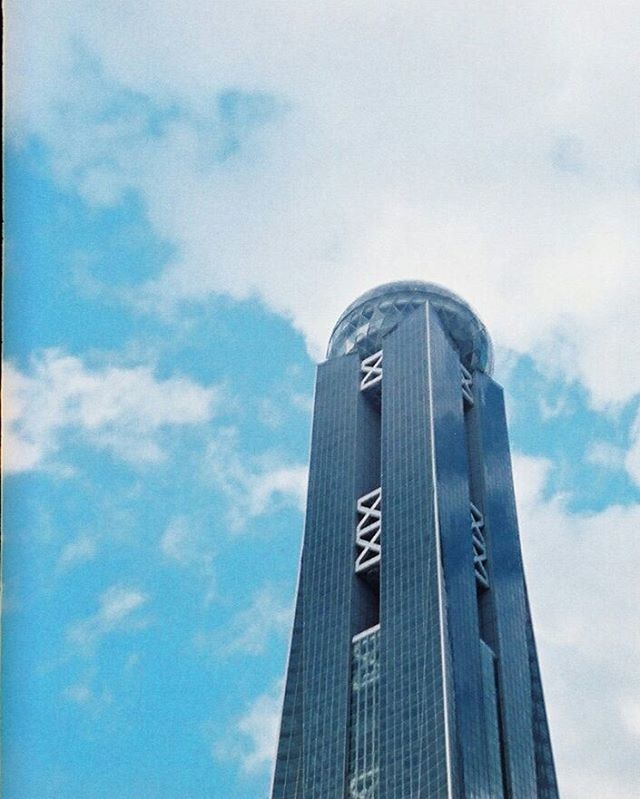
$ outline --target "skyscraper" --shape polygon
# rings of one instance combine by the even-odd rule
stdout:
[[[419,282],[398,282],[377,287],[352,303],[338,320],[317,374],[305,532],[272,795],[272,799],[556,799],[558,792],[520,548],[502,389],[491,379],[492,346],[484,325],[465,302],[440,286]]]

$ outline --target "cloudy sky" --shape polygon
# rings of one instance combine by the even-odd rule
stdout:
[[[4,796],[8,799],[256,799],[267,792],[300,544],[314,370],[334,321],[354,296],[387,279],[418,278],[445,284],[474,305],[492,333],[498,353],[496,375],[507,393],[524,549],[561,790],[565,799],[634,799],[640,795],[640,582],[640,352],[638,342],[640,295],[640,5],[632,0],[546,2],[267,2],[7,0],[4,435],[5,500],[3,662]]]

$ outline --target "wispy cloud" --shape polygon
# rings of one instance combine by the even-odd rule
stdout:
[[[199,631],[193,638],[195,647],[200,651],[213,653],[216,658],[228,658],[235,655],[249,656],[258,656],[263,654],[274,639],[286,640],[291,630],[293,614],[293,606],[288,602],[284,601],[273,585],[265,584],[255,592],[249,604],[229,618],[225,624],[211,631]]]
[[[640,776],[635,766],[640,742],[632,730],[635,716],[632,709],[639,706],[640,696],[636,665],[640,660],[640,630],[637,624],[637,609],[640,604],[637,569],[640,558],[640,506],[611,506],[598,513],[571,513],[568,509],[569,497],[544,494],[551,466],[545,459],[519,456],[514,459],[515,474],[524,553],[535,627],[542,661],[542,671],[561,788],[568,797],[608,796],[614,799],[629,799],[640,794]]]
[[[598,440],[591,443],[586,454],[587,461],[613,471],[626,471],[631,480],[640,488],[640,410],[639,408],[629,430],[627,447],[617,445],[605,440]]]
[[[218,430],[215,439],[209,443],[205,466],[207,473],[228,500],[227,518],[232,529],[238,531],[242,529],[250,519],[287,507],[304,508],[308,470],[306,465],[286,462],[276,453],[250,457],[243,456],[239,448],[237,432],[229,427]]]
[[[625,467],[629,475],[636,485],[640,487],[640,409],[639,409],[632,427],[630,435],[630,446],[625,457]]]
[[[287,416],[286,409],[282,407],[282,404],[277,402],[270,398],[266,397],[261,399],[258,405],[258,416],[262,424],[271,429],[278,429],[285,423]]]
[[[226,654],[241,653],[256,655],[263,653],[272,636],[285,637],[290,631],[292,622],[293,612],[291,604],[282,602],[271,585],[266,585],[256,592],[249,607],[237,614],[232,620],[226,633],[227,642],[223,646],[223,650]]]
[[[57,561],[57,569],[61,572],[67,571],[81,564],[89,561],[95,558],[97,551],[97,544],[95,539],[85,535],[81,535],[70,542],[64,547]]]
[[[66,688],[63,693],[66,698],[70,701],[77,704],[87,704],[93,697],[93,693],[91,689],[87,684],[77,683]]]
[[[562,395],[554,400],[551,400],[545,397],[540,397],[539,402],[539,407],[541,418],[545,421],[559,417],[567,413],[569,406],[568,398]]]
[[[214,387],[203,387],[185,377],[156,378],[150,366],[123,367],[110,365],[90,368],[79,358],[57,350],[47,350],[32,358],[30,372],[22,372],[10,363],[4,364],[4,467],[6,471],[26,471],[43,466],[60,448],[62,435],[74,435],[93,446],[108,450],[118,457],[131,462],[155,462],[165,457],[157,437],[168,426],[204,424],[213,417],[220,390]]]
[[[264,694],[256,699],[245,714],[238,720],[237,730],[249,740],[249,746],[241,759],[243,768],[249,773],[268,768],[273,761],[277,740],[277,733],[281,708],[280,698],[271,694]]]
[[[113,704],[114,698],[112,692],[106,687],[99,689],[95,687],[94,682],[95,674],[92,671],[65,688],[62,693],[63,698],[68,702],[81,708],[88,712],[93,716],[97,716],[109,706]]]
[[[209,542],[203,535],[198,524],[183,516],[179,516],[171,519],[160,539],[159,546],[165,558],[184,568],[193,570],[206,587],[204,601],[206,605],[214,598],[215,589],[214,555]]]
[[[300,382],[300,373],[294,366],[289,366],[286,371],[286,379],[281,383],[271,386],[268,394],[257,399],[257,415],[262,424],[274,430],[284,427],[291,420],[292,412],[297,415],[301,412],[307,415],[312,412],[313,396],[294,389],[295,384]]]
[[[275,757],[281,709],[281,699],[282,687],[279,682],[273,689],[255,698],[248,706],[229,731],[226,740],[217,742],[213,748],[213,753],[216,758],[238,760],[243,771],[249,774],[264,773],[268,771]]]
[[[445,283],[475,304],[502,349],[528,355],[568,383],[581,382],[598,408],[625,402],[640,390],[637,315],[640,304],[638,158],[637,10],[629,2],[513,4],[506,15],[502,3],[407,2],[402,4],[297,3],[227,2],[176,7],[174,2],[128,4],[126,27],[120,4],[56,0],[9,1],[7,134],[11,142],[36,141],[57,184],[93,209],[116,206],[129,193],[139,199],[151,229],[175,252],[158,277],[127,289],[126,302],[154,314],[221,293],[237,298],[257,297],[305,336],[311,352],[321,357],[330,327],[348,302],[375,283],[410,276]],[[633,768],[638,692],[627,667],[637,662],[635,558],[639,520],[635,509],[614,507],[592,515],[571,515],[563,498],[542,493],[546,462],[521,461],[523,532],[531,566],[531,589],[543,652],[551,666],[543,668],[565,796],[640,796]],[[51,350],[26,367],[7,366],[4,467],[15,472],[53,466],[68,435],[134,463],[153,463],[163,458],[163,427],[205,424],[216,410],[216,391],[184,377],[161,378],[148,366],[97,365]],[[248,455],[225,433],[210,449],[206,469],[229,503],[228,525],[235,530],[278,507],[303,507],[306,469],[284,457]],[[98,611],[72,628],[78,648],[97,646],[104,636],[141,622],[142,591],[120,587],[121,597],[101,598]],[[247,763],[264,761],[269,700],[243,715]],[[163,555],[179,565],[198,568],[187,533],[179,525],[165,532]],[[640,418],[623,464],[640,486]],[[612,463],[621,453],[594,447],[591,456]],[[276,426],[279,416],[266,407],[262,419]],[[75,702],[87,696],[79,682]],[[80,543],[69,559],[83,557]]]
[[[100,596],[98,602],[98,610],[93,614],[71,625],[67,631],[67,637],[70,643],[77,647],[81,653],[86,654],[92,653],[104,637],[113,633],[133,630],[145,627],[148,621],[137,613],[149,600],[149,596],[138,589],[119,585],[113,585]]]
[[[625,464],[626,451],[624,449],[604,440],[598,440],[590,444],[586,453],[586,460],[595,465],[601,466],[610,470],[619,470],[624,468]]]
[[[170,2],[128,8],[130,31],[148,30],[145,40],[124,31],[118,7],[57,0],[9,5],[13,36],[8,40],[9,137],[38,136],[47,146],[57,179],[92,204],[115,205],[128,190],[141,196],[154,231],[177,246],[177,254],[158,279],[132,291],[131,301],[152,310],[218,293],[244,298],[256,295],[305,334],[313,353],[321,353],[334,320],[349,301],[373,284],[410,275],[445,283],[476,303],[497,341],[585,385],[598,405],[625,401],[640,389],[640,377],[629,366],[637,355],[638,260],[638,81],[633,78],[639,44],[634,10],[629,3],[514,6],[505,17],[500,4],[405,3],[391,12],[375,4],[280,4],[267,15],[260,2],[224,3],[219,14],[194,4],[178,15]],[[459,48],[473,29],[478,48]]]

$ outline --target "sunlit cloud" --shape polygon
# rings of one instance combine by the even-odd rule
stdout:
[[[293,616],[293,610],[290,603],[284,603],[276,594],[272,586],[266,585],[259,589],[254,596],[249,607],[239,612],[231,621],[226,635],[227,641],[222,650],[227,654],[242,653],[253,655],[261,654],[265,649],[270,639],[274,636],[285,638],[290,632]]]
[[[208,445],[205,466],[206,473],[227,499],[228,504],[227,517],[231,530],[241,531],[251,519],[274,512],[284,507],[291,507],[302,510],[305,504],[308,469],[306,465],[289,462],[276,453],[268,453],[261,456],[246,457],[239,449],[237,431],[231,428],[224,428],[217,431],[216,437]]]
[[[182,4],[88,3],[77,0],[8,1],[6,132],[9,149],[38,151],[36,174],[91,215],[121,211],[132,196],[151,238],[167,243],[167,253],[150,273],[132,262],[125,286],[91,273],[93,241],[78,243],[96,310],[124,312],[144,340],[147,322],[161,325],[170,344],[187,308],[208,314],[211,298],[222,294],[279,315],[303,336],[312,357],[321,360],[332,324],[347,304],[376,283],[407,277],[441,282],[471,302],[487,324],[499,351],[498,381],[531,358],[544,386],[562,384],[557,394],[531,385],[518,423],[572,424],[581,411],[572,389],[605,419],[630,419],[640,387],[638,322],[640,246],[638,172],[640,153],[637,10],[625,1],[526,4],[422,2],[396,4],[328,2]],[[84,510],[103,491],[127,521],[130,567],[157,565],[157,584],[118,581],[122,540],[107,548],[105,531],[76,525],[55,550],[37,583],[47,587],[50,572],[81,578],[99,562],[107,589],[57,621],[72,654],[90,657],[106,642],[147,625],[151,594],[161,614],[164,581],[178,570],[201,589],[220,634],[204,633],[200,643],[227,665],[251,659],[269,687],[273,678],[272,650],[284,646],[292,614],[286,596],[247,573],[244,597],[226,619],[216,604],[214,569],[237,568],[247,538],[226,536],[221,554],[191,517],[190,501],[201,501],[230,532],[265,530],[270,519],[304,509],[307,468],[283,443],[291,407],[310,413],[309,394],[267,393],[238,400],[273,437],[267,452],[258,453],[237,430],[211,427],[226,399],[223,389],[188,376],[176,358],[162,374],[150,361],[124,362],[115,332],[109,357],[66,349],[39,351],[5,364],[3,468],[69,486],[64,507],[51,509],[59,532],[77,497]],[[636,624],[638,508],[609,496],[598,513],[571,513],[571,497],[552,492],[548,459],[517,458],[516,471],[524,547],[561,789],[566,798],[636,799],[640,694],[630,666],[640,660]],[[231,755],[245,778],[265,775],[273,755],[280,704],[274,688],[238,705],[234,721],[216,751]],[[89,499],[71,450],[78,444],[151,474],[154,463],[176,468],[176,484],[152,483],[137,498],[106,483],[92,486]],[[640,487],[640,414],[627,438],[608,441],[600,428],[583,453],[588,466],[627,474]],[[110,691],[84,675],[62,690],[67,709],[99,705]],[[179,430],[200,432],[205,451],[186,486],[180,468],[194,463],[167,441]],[[210,341],[221,359],[238,360],[239,342]],[[21,588],[14,616],[38,607],[38,597]],[[16,263],[8,241],[8,266],[29,275],[32,263]],[[279,360],[276,349],[263,366],[267,378]],[[552,451],[543,429],[535,431],[543,451]]]
[[[29,371],[21,371],[9,362],[4,365],[4,467],[7,472],[26,471],[41,467],[60,450],[63,435],[77,436],[91,446],[107,450],[117,457],[133,463],[152,463],[164,459],[164,454],[157,435],[170,426],[204,424],[212,418],[219,398],[219,390],[214,387],[203,387],[185,377],[156,378],[150,366],[125,367],[110,365],[90,367],[81,358],[56,350],[48,350],[32,358]]]
[[[57,569],[62,572],[70,570],[81,564],[92,560],[96,557],[97,551],[97,544],[95,539],[86,535],[82,535],[67,543],[63,549],[57,562]]]
[[[119,8],[33,1],[10,8],[16,32],[8,54],[9,138],[35,134],[46,144],[59,182],[91,204],[114,205],[130,190],[141,196],[153,229],[177,251],[160,276],[131,290],[129,301],[152,312],[223,293],[239,298],[257,296],[304,333],[312,353],[320,357],[332,323],[348,302],[373,284],[408,276],[441,282],[474,302],[500,345],[532,355],[544,368],[587,387],[596,408],[623,403],[640,390],[640,377],[628,365],[639,359],[637,329],[640,196],[637,189],[639,83],[630,79],[637,54],[634,14],[628,4],[514,7],[506,17],[500,4],[477,6],[411,2],[391,12],[345,5],[284,4],[265,15],[262,3],[222,4],[215,15],[197,5],[176,16],[174,3],[129,8],[130,29],[149,31],[144,40],[123,34]],[[466,47],[470,30],[480,47]]]
[[[124,632],[143,628],[149,622],[137,613],[149,600],[149,596],[138,589],[126,587],[121,585],[114,585],[102,593],[98,601],[99,608],[95,613],[71,625],[67,631],[68,641],[83,653],[91,654],[105,637],[116,632]]]
[[[243,771],[248,774],[267,773],[271,767],[275,756],[281,708],[281,685],[277,684],[273,689],[258,696],[247,706],[243,714],[237,718],[233,727],[229,730],[226,740],[218,740],[213,747],[213,756],[220,759],[234,759],[238,761]]]
[[[640,659],[640,632],[635,621],[640,600],[636,571],[640,553],[638,530],[640,523],[640,505],[622,506],[613,505],[598,513],[572,513],[567,509],[569,496],[545,495],[551,464],[547,459],[518,456],[514,459],[516,489],[528,582],[558,774],[563,795],[577,798],[589,795],[606,796],[615,799],[631,799],[640,792],[640,777],[636,769],[640,740],[629,733],[635,718],[633,709],[640,703],[640,690],[635,665]]]
[[[631,440],[630,447],[625,457],[625,467],[628,473],[637,486],[640,487],[640,409],[637,414],[631,430]]]
[[[171,518],[159,541],[160,550],[165,558],[185,569],[193,571],[205,587],[204,600],[205,605],[213,600],[216,588],[214,564],[214,555],[212,550],[211,543],[203,533],[198,524],[183,516]]]

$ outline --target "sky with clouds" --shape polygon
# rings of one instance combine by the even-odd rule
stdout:
[[[252,799],[267,793],[300,546],[314,372],[335,319],[353,298],[380,282],[408,277],[440,282],[469,300],[486,323],[497,347],[496,377],[506,388],[524,550],[561,790],[565,799],[633,799],[640,794],[640,630],[637,623],[640,510],[640,278],[640,8],[634,0],[503,3],[433,2],[231,2],[8,0],[6,9],[4,426],[3,779],[6,799],[173,799]]]

